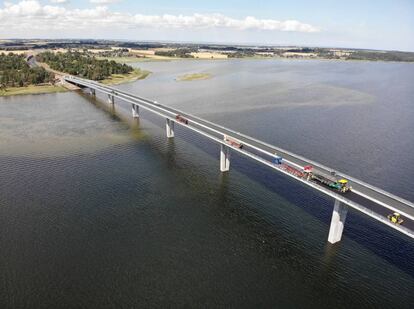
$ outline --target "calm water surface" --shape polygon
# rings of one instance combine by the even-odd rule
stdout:
[[[326,243],[333,202],[319,195],[234,154],[231,173],[222,176],[218,168],[218,147],[181,128],[176,128],[176,139],[169,141],[164,137],[163,120],[144,112],[140,121],[132,121],[128,104],[118,104],[112,110],[99,95],[96,100],[78,93],[0,98],[0,308],[74,308],[197,307],[412,308],[414,304],[414,244],[411,240],[351,210],[348,216],[342,243],[333,246]],[[189,61],[142,63],[138,65],[154,72],[148,79],[118,87],[196,114],[329,165],[408,199],[414,200],[413,180],[414,126],[414,68],[413,64],[315,61],[235,61]],[[179,75],[205,71],[214,77],[206,81],[179,82],[175,80]]]

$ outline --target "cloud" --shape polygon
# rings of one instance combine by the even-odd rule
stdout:
[[[68,0],[48,0],[52,3],[61,4],[68,3]]]
[[[96,4],[109,4],[113,3],[120,2],[120,0],[90,0],[91,3]]]
[[[175,15],[166,14],[162,15],[150,15],[123,13],[111,11],[105,6],[98,6],[87,9],[71,9],[57,5],[43,5],[38,1],[31,0],[14,3],[5,2],[3,8],[0,8],[0,28],[7,29],[9,33],[19,33],[24,30],[42,30],[46,31],[64,29],[77,29],[88,30],[97,28],[126,29],[181,29],[188,30],[217,28],[222,29],[230,29],[238,31],[252,30],[267,31],[288,31],[309,33],[314,32],[319,32],[320,28],[295,20],[289,20],[281,21],[270,19],[260,19],[250,16],[241,19],[237,19],[220,14],[209,14]],[[90,0],[97,2],[114,2],[105,0]],[[53,0],[60,3],[63,0]]]

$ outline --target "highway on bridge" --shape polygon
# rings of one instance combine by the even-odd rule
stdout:
[[[135,117],[139,117],[139,107],[152,112],[166,119],[167,137],[174,137],[174,123],[188,128],[216,142],[221,144],[221,161],[222,171],[227,171],[230,163],[229,151],[235,151],[299,181],[308,186],[334,198],[335,203],[328,240],[332,243],[340,241],[345,221],[348,206],[357,210],[414,239],[414,204],[408,201],[362,181],[291,152],[269,144],[252,137],[200,118],[185,112],[133,94],[122,91],[116,88],[93,81],[66,75],[65,80],[82,88],[89,88],[94,95],[96,90],[106,94],[113,105],[115,97],[132,105],[132,112]],[[316,181],[307,180],[286,169],[288,167],[294,170],[303,171],[303,166],[313,165],[314,170],[348,180],[352,188],[351,192],[341,193]],[[390,222],[386,215],[395,212],[399,212],[404,220],[403,224],[399,225]],[[283,164],[275,164],[274,159],[281,156]],[[236,145],[243,145],[242,149]]]

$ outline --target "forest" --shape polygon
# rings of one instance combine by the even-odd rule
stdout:
[[[10,54],[0,53],[0,89],[4,89],[8,87],[21,87],[29,85],[34,85],[46,83],[53,83],[55,78],[53,73],[48,72],[44,68],[40,67],[30,67],[26,61],[25,55],[20,55],[9,53]]]
[[[82,77],[93,80],[102,80],[109,77],[113,74],[125,74],[134,71],[133,67],[113,61],[103,60],[97,60],[94,56],[84,52],[73,51],[69,51],[65,53],[55,53],[49,51],[38,54],[36,57],[37,61],[46,63],[54,70]]]
[[[198,49],[186,48],[180,48],[176,49],[163,51],[159,50],[158,49],[155,53],[155,55],[160,56],[172,57],[187,58],[193,58],[195,57],[190,54],[192,52],[196,52],[197,50]]]
[[[382,52],[378,51],[360,50],[357,50],[350,54],[350,56],[346,59],[353,60],[360,60],[383,61],[388,61],[409,62],[414,62],[414,52],[390,51],[386,51]]]

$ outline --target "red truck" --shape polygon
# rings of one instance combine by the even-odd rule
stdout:
[[[282,164],[281,167],[282,169],[291,174],[300,178],[303,178],[304,176],[304,174],[300,171],[295,168],[292,167],[286,164]]]
[[[224,141],[230,145],[237,148],[241,149],[243,148],[243,144],[242,144],[238,141],[225,135],[224,137]]]
[[[187,119],[180,115],[176,115],[176,120],[187,125],[188,125],[189,122],[188,119]]]

